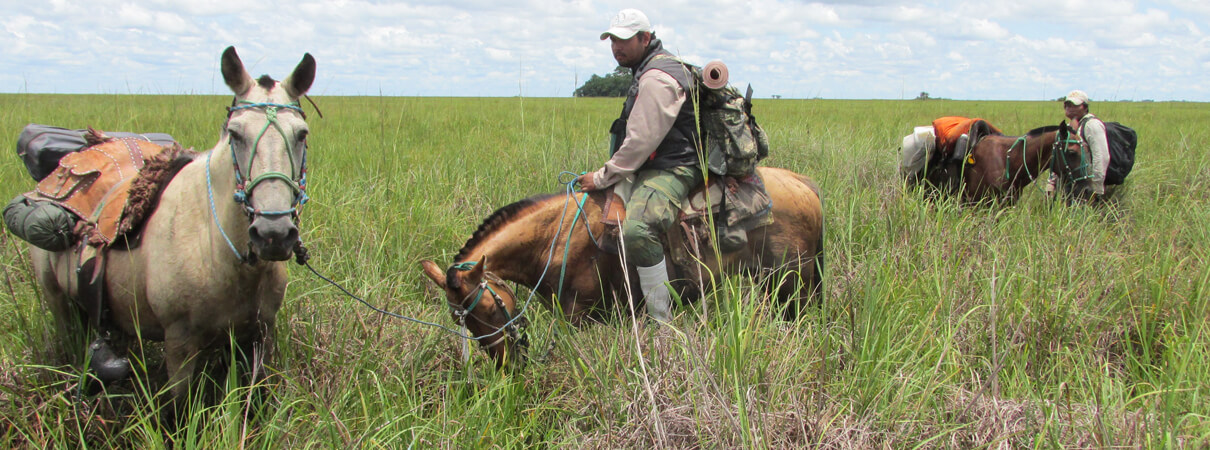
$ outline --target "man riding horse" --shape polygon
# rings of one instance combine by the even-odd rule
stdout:
[[[647,311],[656,320],[666,322],[670,320],[671,299],[667,284],[669,280],[661,238],[674,224],[682,205],[692,189],[704,181],[695,144],[699,140],[693,103],[687,100],[687,91],[693,81],[682,62],[665,49],[655,36],[648,18],[638,10],[624,9],[612,19],[610,28],[600,35],[601,40],[610,39],[612,52],[619,65],[630,68],[635,76],[620,116],[611,127],[611,158],[597,171],[580,176],[577,180],[585,191],[605,189],[625,179],[632,179],[635,185],[627,202],[627,215],[620,228],[627,259],[636,266]]]

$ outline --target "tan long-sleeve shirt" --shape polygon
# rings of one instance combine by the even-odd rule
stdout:
[[[604,165],[593,174],[593,184],[598,188],[604,188],[631,177],[651,156],[672,127],[687,97],[686,90],[670,75],[658,69],[645,71],[639,79],[639,90],[626,126],[626,136],[621,146]]]

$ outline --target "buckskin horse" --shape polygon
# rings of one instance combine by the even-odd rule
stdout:
[[[1080,145],[1075,134],[1064,122],[1059,125],[1036,128],[1021,136],[1007,136],[996,134],[985,135],[973,145],[966,158],[959,161],[944,162],[937,167],[926,168],[925,180],[942,191],[960,195],[965,203],[979,203],[995,200],[1011,204],[1019,198],[1022,189],[1041,176],[1042,171],[1051,170],[1058,175],[1066,187],[1087,186],[1090,180],[1076,172],[1087,172],[1088,166],[1079,164]],[[1065,158],[1051,158],[1058,151]],[[1075,162],[1069,166],[1067,160],[1073,157]],[[1069,188],[1064,192],[1075,192]]]
[[[306,146],[308,128],[299,102],[315,78],[315,60],[306,53],[291,75],[279,83],[266,75],[253,80],[232,46],[222,53],[221,70],[225,82],[235,95],[217,144],[206,153],[198,154],[163,187],[157,205],[136,235],[101,250],[103,295],[113,333],[118,343],[138,338],[164,341],[164,359],[173,401],[187,395],[202,353],[225,353],[231,332],[244,355],[258,367],[272,337],[276,314],[282,302],[287,282],[286,262],[299,244],[298,209],[305,200]],[[43,296],[64,333],[79,332],[95,325],[80,300],[77,271],[83,246],[56,253],[30,247],[36,276],[43,288]]]
[[[507,363],[523,350],[525,318],[520,313],[515,294],[504,284],[508,280],[535,290],[548,308],[556,308],[573,326],[598,315],[618,298],[639,298],[637,276],[627,269],[618,254],[601,250],[597,242],[606,232],[602,219],[606,192],[534,196],[506,206],[489,216],[455,256],[453,264],[444,270],[433,261],[422,261],[424,274],[445,292],[447,304],[455,321],[462,322],[499,366]],[[805,176],[783,169],[762,167],[758,169],[772,200],[774,223],[750,230],[747,247],[716,257],[710,248],[693,249],[696,239],[686,239],[683,233],[672,231],[666,244],[675,273],[673,285],[684,296],[692,297],[701,293],[695,283],[714,274],[752,273],[763,276],[767,286],[784,304],[786,316],[793,317],[801,306],[822,296],[823,235],[822,204],[817,187]],[[693,255],[677,259],[677,253]],[[583,214],[576,214],[580,203]]]

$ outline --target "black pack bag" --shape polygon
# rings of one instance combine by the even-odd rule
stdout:
[[[1131,172],[1134,162],[1135,152],[1137,145],[1137,132],[1131,128],[1116,122],[1105,122],[1106,133],[1110,155],[1110,163],[1106,171],[1105,184],[1110,185],[1119,185],[1123,183],[1126,176]]]
[[[36,181],[40,181],[56,169],[60,159],[66,155],[83,149],[87,145],[84,135],[88,130],[75,130],[40,124],[27,124],[19,136],[16,149],[17,153],[22,159],[31,177]],[[142,134],[126,132],[105,132],[107,136],[118,138],[138,138],[152,142],[162,146],[169,146],[176,142],[172,136],[162,133],[150,133]]]
[[[1104,183],[1108,185],[1119,185],[1123,183],[1126,176],[1131,172],[1134,162],[1135,152],[1137,145],[1137,134],[1135,130],[1118,122],[1108,122],[1102,121],[1105,127],[1110,160],[1106,171]],[[1080,126],[1082,132],[1085,120],[1082,120]]]

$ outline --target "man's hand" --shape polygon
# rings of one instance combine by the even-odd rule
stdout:
[[[593,183],[593,173],[589,173],[578,176],[576,180],[580,185],[583,191],[594,191],[600,189]]]

